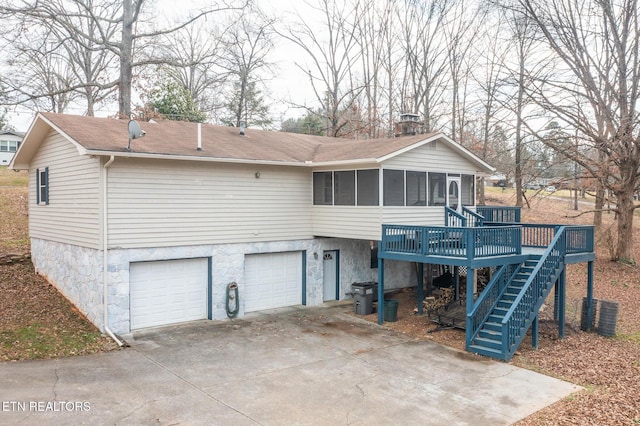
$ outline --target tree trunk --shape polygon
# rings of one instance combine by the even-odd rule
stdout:
[[[486,205],[485,190],[485,179],[481,177],[477,179],[478,197],[478,205]]]
[[[633,243],[633,215],[634,211],[633,190],[630,191],[627,189],[616,193],[616,205],[618,213],[617,244],[615,260],[628,263],[635,264],[635,260],[632,253]]]
[[[131,112],[131,98],[132,74],[132,65],[133,25],[134,21],[133,16],[133,9],[132,0],[123,0],[123,20],[121,45],[120,66],[119,91],[119,114],[121,118],[130,118]]]
[[[598,183],[595,196],[594,221],[594,227],[598,227],[602,225],[602,217],[605,199],[604,189],[600,183]],[[576,187],[576,193],[578,190]]]

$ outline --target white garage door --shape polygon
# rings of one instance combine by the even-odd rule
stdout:
[[[130,308],[131,330],[136,329],[171,324],[207,318],[208,259],[204,258],[130,263]]]
[[[282,253],[254,254],[245,256],[245,284],[241,297],[245,297],[245,312],[250,312],[281,307],[298,305],[302,304],[302,252],[286,252]]]

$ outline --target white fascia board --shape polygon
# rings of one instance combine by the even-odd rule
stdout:
[[[303,162],[291,162],[260,160],[244,159],[230,158],[208,157],[183,155],[163,154],[138,153],[134,152],[111,151],[94,150],[85,150],[84,155],[97,156],[104,156],[108,157],[113,156],[123,158],[150,159],[171,160],[209,162],[224,163],[245,164],[284,166],[307,167],[310,165]]]

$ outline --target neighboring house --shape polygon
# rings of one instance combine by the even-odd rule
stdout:
[[[318,305],[326,301],[349,297],[352,283],[377,280],[377,245],[382,239],[382,224],[444,226],[446,205],[459,212],[463,206],[475,210],[475,177],[493,172],[493,168],[443,134],[417,135],[397,138],[355,141],[249,129],[242,136],[236,128],[170,121],[141,123],[147,136],[129,141],[126,121],[111,119],[40,113],[36,117],[10,167],[29,171],[29,222],[33,263],[37,271],[45,276],[103,331],[125,334],[137,329],[201,319],[225,319],[228,315],[227,293],[229,284],[236,283],[239,291],[239,317],[251,312],[294,305]],[[416,268],[409,262],[386,260],[385,289],[416,286]]]
[[[10,163],[15,153],[19,147],[23,138],[24,134],[19,132],[5,130],[0,132],[0,166],[8,166]]]

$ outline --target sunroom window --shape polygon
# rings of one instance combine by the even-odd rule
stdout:
[[[407,206],[426,206],[426,190],[427,176],[426,172],[406,171],[406,194]]]
[[[333,185],[332,172],[313,172],[313,205],[333,205]]]
[[[334,205],[355,205],[355,171],[351,170],[352,171],[338,171],[334,172]]]
[[[462,175],[461,180],[461,186],[462,206],[471,206],[475,205],[475,180],[473,175]]]
[[[429,206],[446,206],[446,173],[428,173],[429,191]]]
[[[404,206],[404,170],[394,170],[386,169],[383,174],[383,194],[384,206]]]
[[[378,169],[370,169],[368,170],[357,170],[357,205],[362,206],[379,206],[379,173]]]

